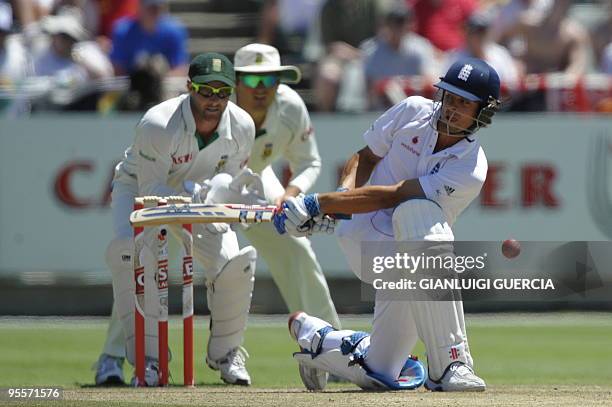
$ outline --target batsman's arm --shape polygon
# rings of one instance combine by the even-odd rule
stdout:
[[[405,180],[395,185],[382,186],[380,185],[360,187],[348,191],[324,193],[318,194],[318,201],[321,213],[337,213],[348,214],[365,213],[395,207],[406,200],[416,198],[425,198],[426,196],[418,179]]]
[[[341,177],[340,183],[340,187],[350,190],[360,187],[367,183],[374,168],[382,158],[373,153],[371,149],[367,146],[350,157],[345,164]]]

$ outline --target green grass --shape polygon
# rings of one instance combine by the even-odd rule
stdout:
[[[612,317],[603,314],[551,314],[542,316],[506,316],[468,317],[470,344],[477,372],[491,385],[581,384],[586,385],[609,385],[612,381],[612,348],[609,343],[612,336]],[[0,320],[0,387],[17,386],[51,385],[76,388],[93,384],[92,364],[96,359],[103,343],[106,326],[104,321],[79,322],[7,320]],[[248,363],[254,386],[265,388],[302,388],[291,354],[297,347],[289,338],[284,321],[280,318],[271,322],[253,321],[247,332],[245,345],[251,356]],[[196,325],[196,380],[198,384],[221,384],[217,374],[204,366],[204,347],[207,330],[206,320],[198,319]],[[181,325],[179,321],[171,320],[170,342],[175,356],[170,367],[175,384],[182,383]],[[366,319],[352,319],[344,323],[354,329],[368,329]],[[414,353],[424,358],[423,347],[419,345]],[[131,369],[126,366],[126,378],[131,377]]]

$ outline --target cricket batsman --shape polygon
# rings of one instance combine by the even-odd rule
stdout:
[[[230,199],[237,203],[254,203],[241,188],[253,182],[253,174],[245,167],[255,139],[255,128],[250,115],[229,100],[235,85],[234,66],[224,55],[206,52],[195,57],[189,66],[188,93],[168,100],[150,109],[137,125],[134,144],[126,150],[124,160],[117,165],[112,186],[112,209],[114,236],[106,251],[106,261],[113,275],[114,310],[104,351],[98,362],[96,383],[122,382],[121,358],[124,346],[128,361],[134,366],[134,281],[131,257],[134,253],[133,232],[129,219],[136,196],[164,196],[191,195],[194,202],[219,203],[214,196],[216,190],[222,200],[228,199],[230,189],[236,193]],[[248,356],[242,346],[252,294],[257,251],[249,245],[240,251],[236,235],[226,224],[215,223],[208,225],[193,225],[194,256],[204,268],[211,322],[206,361],[211,368],[220,371],[221,379],[230,384],[249,385],[251,380],[245,364]],[[146,354],[145,381],[147,386],[156,386],[159,382],[156,321],[149,317],[145,328]],[[155,228],[146,228],[144,258],[155,258]],[[156,286],[151,273],[145,273],[146,292],[155,292]],[[147,299],[145,309],[148,316],[155,316],[158,303]],[[124,338],[117,335],[119,322],[123,327]],[[226,181],[215,184],[220,177]]]
[[[279,232],[298,236],[326,228],[330,231],[334,224],[321,225],[317,221],[322,213],[343,213],[354,214],[351,220],[343,221],[335,231],[351,269],[361,278],[361,241],[419,241],[452,242],[454,238],[451,227],[463,210],[478,196],[487,174],[487,161],[475,133],[490,124],[499,104],[500,82],[496,71],[480,59],[466,58],[455,62],[436,85],[438,92],[433,101],[417,96],[406,98],[379,117],[364,135],[366,145],[346,162],[341,182],[342,192],[302,195],[286,200],[282,213],[276,217],[275,224]],[[376,293],[372,333],[335,329],[331,323],[302,312],[292,314],[289,321],[290,334],[298,342],[301,352],[294,354],[299,363],[341,376],[365,389],[413,389],[425,382],[426,388],[436,391],[485,391],[485,382],[476,375],[468,343],[461,299],[438,301],[389,300],[379,289]],[[409,356],[418,338],[426,345],[428,371],[427,377],[421,364]],[[304,382],[307,388],[318,390],[325,385],[321,382]]]

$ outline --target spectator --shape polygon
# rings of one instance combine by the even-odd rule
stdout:
[[[47,16],[41,23],[42,29],[50,36],[42,40],[43,44],[34,56],[34,75],[39,76],[51,76],[64,85],[76,85],[83,84],[89,80],[112,76],[112,67],[109,60],[101,51],[95,42],[87,41],[88,34],[76,16],[70,13],[56,16]]]
[[[140,6],[137,18],[125,18],[118,21],[113,29],[111,58],[117,75],[127,75],[139,66],[146,65],[148,59],[156,55],[162,55],[166,60],[170,68],[168,75],[173,76],[183,76],[187,74],[188,55],[187,50],[187,33],[185,27],[167,14],[167,0],[140,0]]]
[[[29,26],[38,20],[36,11],[36,7],[35,0],[9,0],[12,5],[18,26],[22,30]]]
[[[510,0],[504,5],[500,7],[491,30],[492,40],[503,45],[510,46],[510,41],[514,35],[519,24],[522,19],[529,19],[531,15],[540,15],[548,12],[554,1],[555,0]]]
[[[612,75],[612,41],[611,43],[607,45],[607,47],[603,50],[601,58],[601,69],[603,73],[608,73],[606,74]]]
[[[121,96],[115,108],[121,111],[146,111],[153,106],[162,102],[164,98],[163,89],[163,80],[167,73],[168,69],[166,58],[158,54],[148,59],[131,72],[129,76],[130,82],[129,90]]]
[[[258,34],[258,42],[271,45],[278,49],[285,60],[297,63],[302,62],[302,51],[309,31],[315,20],[318,16],[324,0],[264,0],[261,15],[261,21]]]
[[[590,43],[588,33],[581,25],[567,16],[570,0],[555,0],[554,4],[546,11],[539,13],[534,13],[520,22],[517,31],[518,36],[524,40],[524,53],[520,57],[527,73],[537,73],[562,72],[576,79],[586,73]]]
[[[463,28],[468,18],[477,8],[476,0],[408,0],[408,3],[412,3],[416,18],[417,24],[417,33],[426,38],[436,47],[440,50],[445,52],[451,50],[458,49],[464,45],[464,35]]]
[[[83,28],[75,17],[71,15],[66,15],[62,16],[49,16],[44,18],[41,23],[44,32],[49,35],[40,51],[36,50],[34,57],[34,72],[36,76],[55,76],[57,80],[61,80],[66,84],[71,84],[84,83],[87,78],[87,70],[73,59],[73,51],[74,47],[78,42],[86,39],[87,35]]]
[[[97,2],[94,0],[54,0],[53,7],[51,13],[55,15],[66,14],[71,12],[79,18],[83,26],[87,28],[89,32],[95,36],[97,35],[99,27],[98,28],[99,15]]]
[[[352,76],[345,74],[346,69],[361,69],[361,52],[358,47],[365,40],[375,35],[378,10],[376,0],[327,0],[321,9],[320,18],[321,41],[325,51],[325,55],[320,62],[315,83],[315,93],[318,109],[324,111],[331,111],[335,110],[342,80]]]
[[[447,67],[458,60],[467,57],[472,57],[482,59],[494,68],[499,75],[502,84],[511,90],[516,88],[519,78],[519,73],[517,65],[507,49],[501,45],[494,43],[491,39],[491,27],[493,20],[492,14],[481,12],[475,12],[468,20],[465,26],[465,31],[466,45],[461,49],[449,54],[447,58]]]
[[[76,9],[80,14],[85,27],[95,36],[99,36],[108,39],[110,48],[110,39],[115,21],[123,17],[134,17],[137,15],[139,0],[33,0],[35,5],[36,14],[39,19],[45,16],[53,14],[54,15],[65,13],[66,9]]]
[[[597,66],[602,68],[605,72],[606,54],[609,62],[610,54],[610,49],[609,44],[612,43],[612,2],[608,1],[606,7],[605,6],[606,12],[603,21],[596,25],[591,34],[594,52]]]
[[[27,51],[21,40],[21,38],[18,34],[11,35],[13,17],[11,4],[0,2],[0,88],[11,87],[25,78],[32,73]]]
[[[98,34],[107,38],[111,38],[113,30],[114,24],[119,20],[126,17],[133,18],[137,16],[138,12],[139,0],[97,0],[98,5],[99,25]]]
[[[379,81],[386,78],[403,75],[410,76],[424,76],[427,83],[432,83],[435,73],[434,49],[429,41],[413,32],[414,26],[414,17],[412,11],[403,4],[400,3],[386,12],[377,36],[364,42],[361,47],[364,51],[365,58],[364,63],[364,68],[370,103],[370,107],[377,108],[386,107],[382,105],[377,87]]]

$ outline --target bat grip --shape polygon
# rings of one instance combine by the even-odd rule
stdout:
[[[335,214],[328,214],[328,216],[338,220],[348,220],[352,219],[352,215],[348,214],[345,214],[337,213]]]

